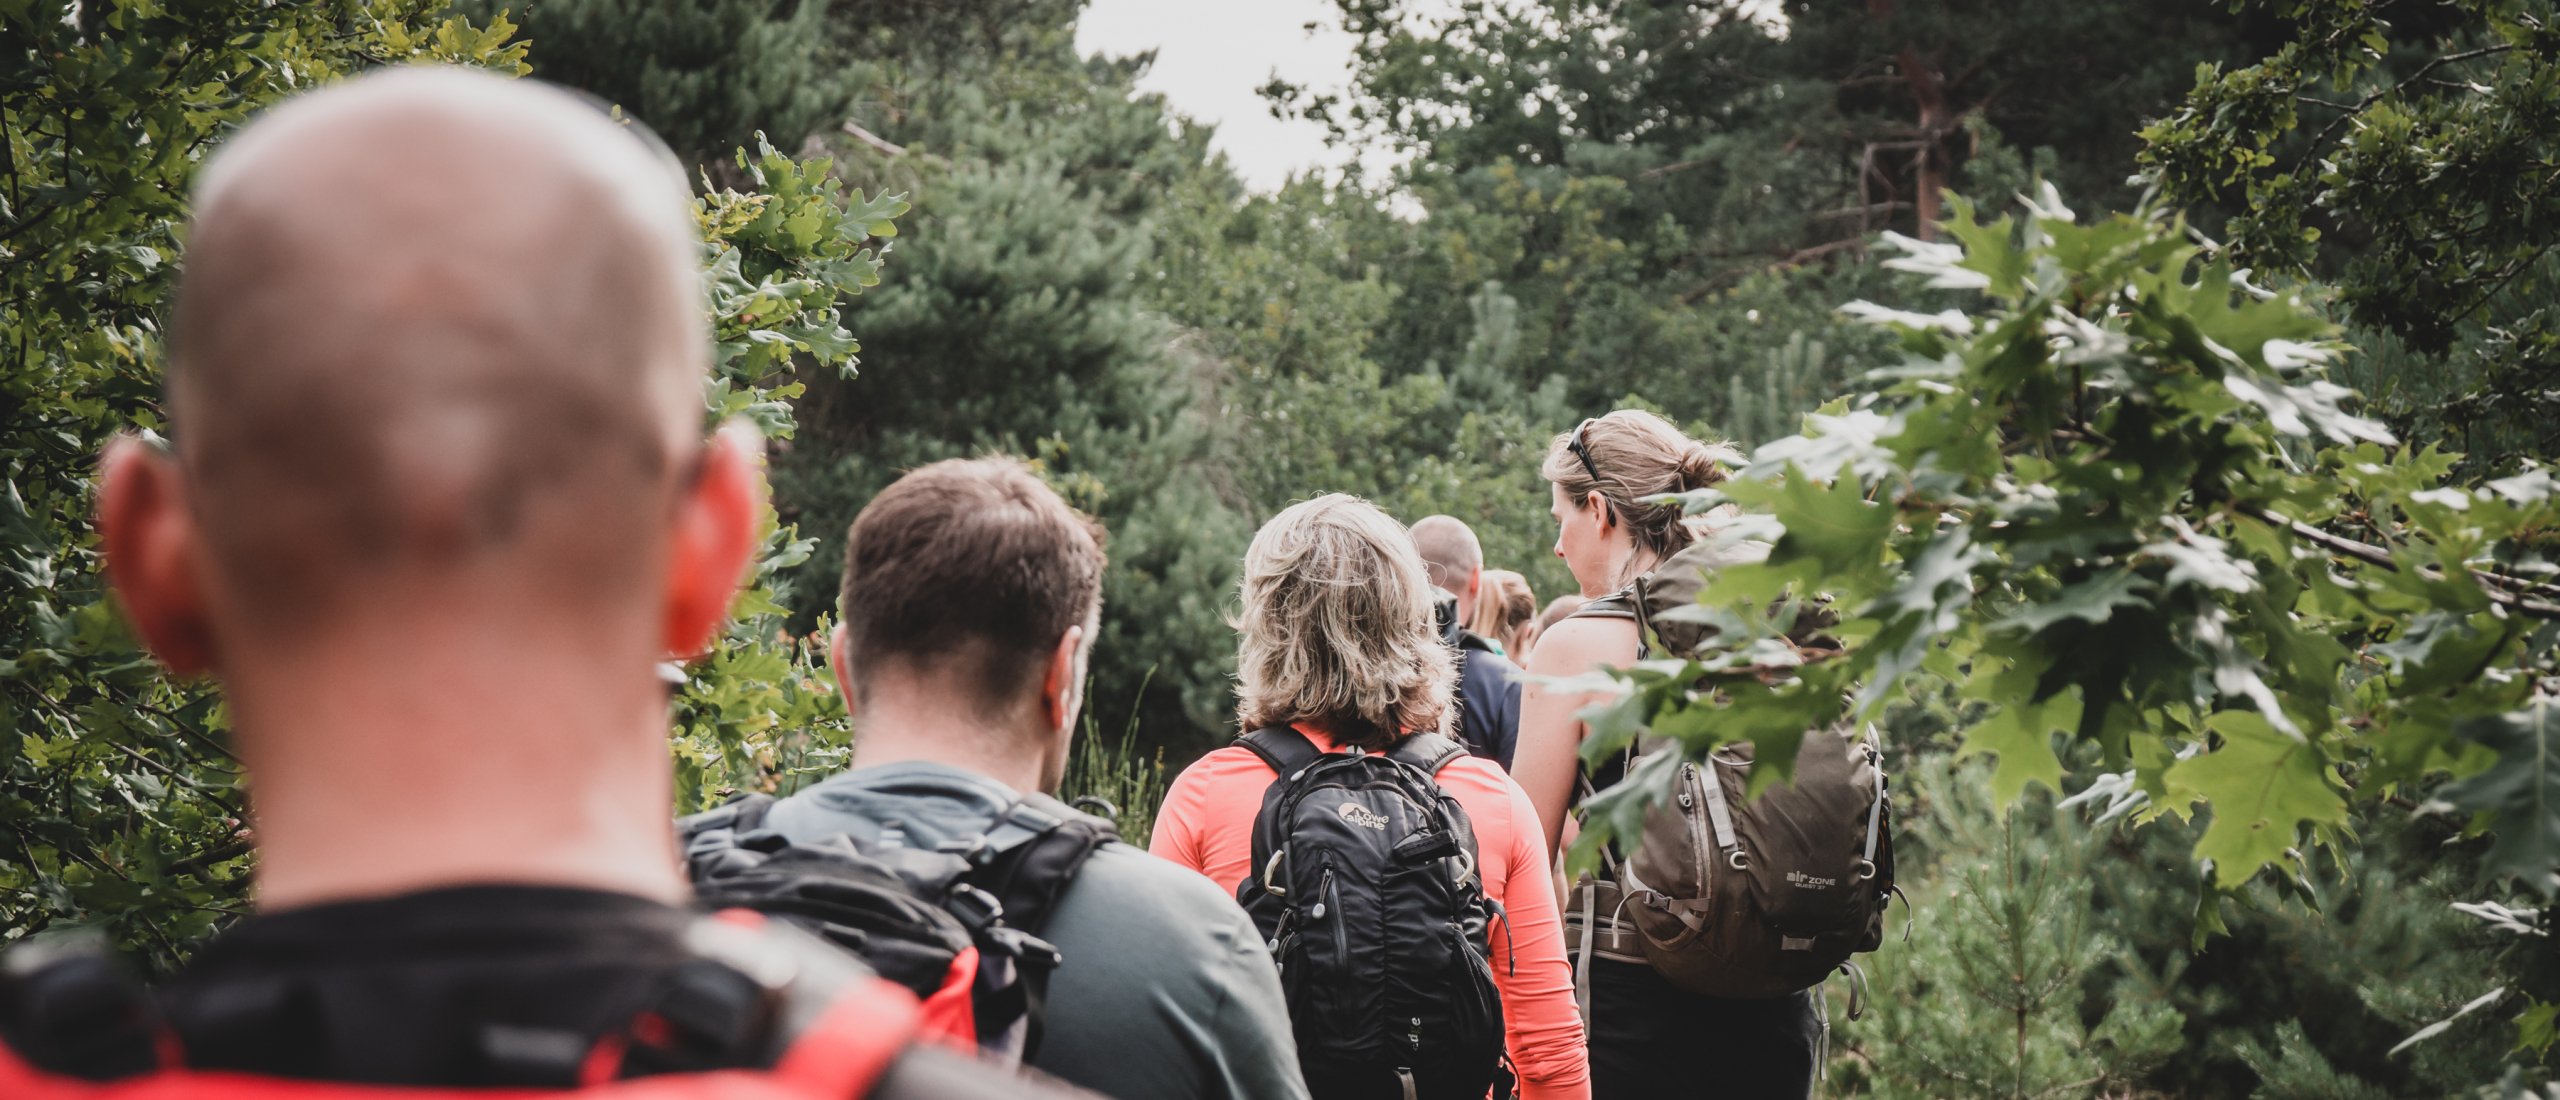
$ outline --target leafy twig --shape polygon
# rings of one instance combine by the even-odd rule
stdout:
[[[2283,526],[2295,535],[2333,552],[2396,572],[2401,566],[2386,548],[2350,539],[2281,515],[2261,506],[2246,506],[2243,511],[2258,518]],[[2485,570],[2471,569],[2470,573],[2493,603],[2536,618],[2560,621],[2560,604],[2526,597],[2515,590],[2517,585],[2531,591],[2542,587],[2532,582]]]
[[[2378,89],[2366,96],[2351,108],[2330,121],[2313,138],[2304,155],[2314,158],[2324,155],[2330,137],[2336,129],[2386,97],[2395,95],[2418,83],[2442,66],[2513,51],[2517,47],[2513,45],[2496,45],[2444,55],[2431,60],[2409,77],[2388,88]]]

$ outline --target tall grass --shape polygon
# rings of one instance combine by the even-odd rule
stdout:
[[[1117,738],[1105,738],[1093,714],[1088,710],[1060,791],[1061,799],[1086,811],[1113,818],[1123,839],[1142,847],[1146,845],[1167,784],[1162,748],[1149,752],[1137,743],[1139,716],[1134,706]],[[1138,696],[1143,699],[1146,681],[1142,679]]]

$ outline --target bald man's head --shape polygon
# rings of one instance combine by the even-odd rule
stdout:
[[[1468,525],[1452,516],[1434,515],[1415,523],[1409,530],[1426,565],[1432,585],[1467,598],[1483,565],[1482,551],[1476,535]]]
[[[170,386],[173,426],[193,515],[232,611],[286,625],[382,584],[448,575],[542,572],[563,596],[611,592],[651,575],[677,482],[700,448],[701,383],[709,348],[686,185],[675,165],[592,107],[555,88],[462,70],[419,67],[366,76],[292,101],[250,124],[202,170],[177,304]]]

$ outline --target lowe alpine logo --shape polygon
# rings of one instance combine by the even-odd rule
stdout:
[[[1811,890],[1821,890],[1836,886],[1840,881],[1836,878],[1811,876],[1800,872],[1789,872],[1785,879],[1791,884],[1800,888]]]
[[[1364,806],[1354,803],[1343,803],[1339,809],[1339,815],[1346,821],[1356,826],[1384,832],[1388,826],[1388,819],[1383,815]]]

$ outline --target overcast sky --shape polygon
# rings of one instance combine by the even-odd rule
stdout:
[[[1247,186],[1268,193],[1294,174],[1342,165],[1348,155],[1326,147],[1322,128],[1308,122],[1275,120],[1256,90],[1276,72],[1285,79],[1320,90],[1339,90],[1346,84],[1352,39],[1333,28],[1328,0],[1091,0],[1077,29],[1077,48],[1084,53],[1120,56],[1155,49],[1157,60],[1138,86],[1164,95],[1177,112],[1215,126],[1214,147],[1225,154]],[[1326,28],[1311,36],[1302,28],[1321,19]]]

